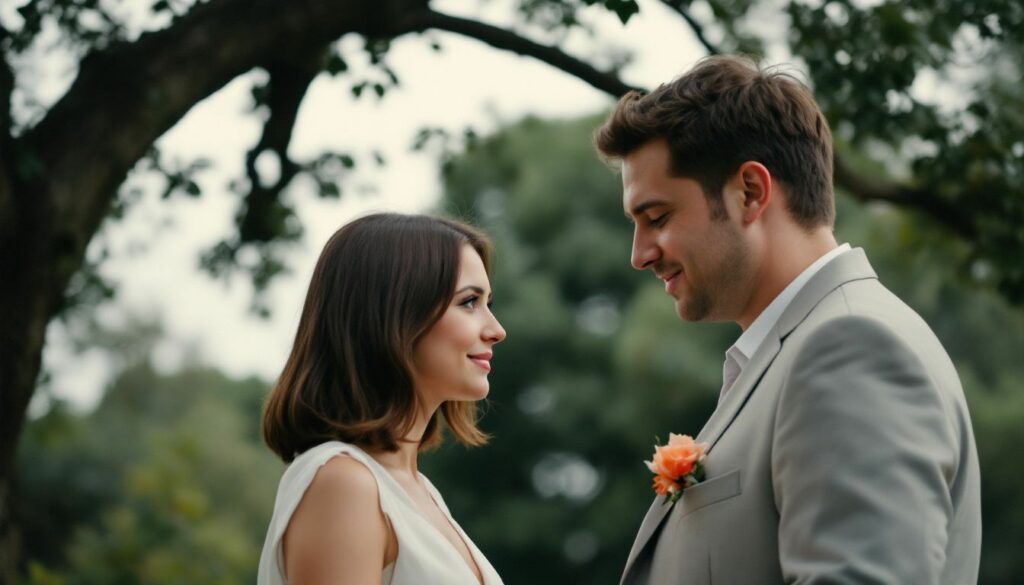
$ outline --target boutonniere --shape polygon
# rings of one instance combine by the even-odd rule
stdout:
[[[648,468],[655,476],[653,480],[653,489],[659,495],[668,495],[666,502],[675,503],[681,496],[684,490],[701,482],[704,478],[704,461],[707,444],[695,442],[691,436],[670,433],[668,445],[655,445],[655,452],[652,461],[644,461]]]

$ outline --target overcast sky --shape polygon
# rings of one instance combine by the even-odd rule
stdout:
[[[249,89],[259,73],[244,75],[196,107],[158,143],[166,159],[186,161],[202,156],[213,160],[216,168],[201,175],[202,198],[159,201],[150,182],[149,194],[120,223],[107,225],[102,232],[115,256],[103,264],[102,273],[119,286],[117,298],[100,309],[101,320],[115,326],[131,315],[158,318],[167,332],[155,355],[159,367],[173,371],[187,355],[237,376],[256,374],[270,381],[278,375],[290,347],[307,284],[321,246],[337,228],[355,216],[378,210],[419,211],[437,202],[441,190],[435,158],[409,149],[417,128],[436,125],[459,133],[467,124],[486,132],[530,114],[546,117],[574,117],[608,109],[610,97],[547,65],[450,34],[437,34],[444,51],[435,54],[424,37],[403,37],[394,44],[387,59],[402,83],[382,100],[371,97],[355,101],[348,90],[352,79],[321,77],[315,81],[303,103],[290,151],[293,160],[309,160],[325,149],[351,151],[358,155],[380,150],[389,163],[379,170],[367,164],[341,186],[347,191],[340,201],[317,201],[311,182],[295,181],[286,196],[297,203],[306,236],[288,256],[290,274],[276,280],[268,292],[273,315],[268,321],[255,318],[247,311],[252,286],[238,278],[226,285],[197,271],[198,255],[229,233],[238,201],[225,187],[230,178],[243,176],[243,153],[257,141],[261,126],[249,112]],[[584,58],[614,46],[634,52],[634,61],[622,72],[626,82],[650,88],[677,75],[704,55],[683,21],[654,1],[642,1],[641,12],[625,27],[601,8],[587,11],[587,20],[597,28],[599,43],[581,37],[568,39],[567,48]],[[99,351],[72,352],[61,324],[51,325],[44,360],[53,377],[50,389],[83,409],[95,405],[112,371],[112,360]],[[508,21],[509,2],[489,1],[481,14],[476,1],[432,2],[442,12],[481,17],[497,25]],[[71,77],[58,69],[48,82],[56,95]],[[344,55],[356,55],[360,43],[354,38],[343,42]],[[364,66],[355,58],[351,63],[356,73]],[[357,195],[359,185],[373,188]]]

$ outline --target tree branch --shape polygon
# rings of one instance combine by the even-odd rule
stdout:
[[[704,47],[708,53],[713,55],[722,53],[717,47],[706,38],[703,26],[694,19],[687,9],[682,0],[662,0],[663,4],[681,16],[686,22],[698,40]]]
[[[959,235],[967,239],[973,239],[977,234],[977,228],[968,215],[934,193],[928,191],[910,188],[899,184],[873,178],[853,170],[845,160],[837,155],[834,159],[834,179],[836,184],[845,190],[856,199],[865,203],[878,201],[887,202],[897,206],[919,210],[952,230]]]
[[[291,58],[279,59],[265,66],[270,76],[267,104],[270,112],[259,141],[246,156],[246,172],[250,185],[250,191],[246,197],[244,213],[239,216],[239,243],[254,242],[268,243],[283,231],[282,223],[289,214],[280,201],[280,195],[298,172],[300,167],[290,159],[287,152],[300,105],[310,85],[319,73],[328,49],[326,45]],[[256,167],[256,159],[265,152],[271,152],[279,159],[280,175],[273,184],[264,184]]]
[[[238,76],[283,54],[301,54],[312,47],[321,48],[348,32],[387,37],[409,31],[403,27],[406,13],[420,8],[421,0],[293,0],[285,6],[278,0],[212,0],[198,5],[168,28],[141,36],[137,41],[116,43],[83,59],[72,87],[37,126],[22,135],[23,151],[40,162],[38,175],[44,178],[52,208],[52,228],[68,241],[67,253],[80,258],[88,242],[107,213],[117,189],[132,166],[159,136],[168,130],[194,106]],[[81,263],[69,258],[65,281]]]
[[[424,10],[410,16],[415,27],[424,29],[432,28],[451,32],[479,40],[493,47],[510,51],[523,56],[532,57],[565,72],[614,97],[618,97],[632,90],[640,89],[623,83],[617,76],[611,73],[603,72],[557,48],[540,44],[509,31],[489,24],[448,15],[429,10]]]

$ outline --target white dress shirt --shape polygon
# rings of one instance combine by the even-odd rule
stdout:
[[[834,258],[851,249],[849,244],[842,244],[822,256],[800,273],[758,316],[726,352],[723,368],[723,384],[720,394],[719,403],[723,399],[726,393],[739,376],[742,370],[761,345],[768,334],[796,295],[815,274]]]

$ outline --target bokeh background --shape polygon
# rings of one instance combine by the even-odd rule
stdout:
[[[447,444],[420,461],[461,523],[509,584],[616,583],[651,494],[644,464],[658,435],[698,432],[716,403],[724,351],[740,333],[734,324],[681,324],[656,279],[628,268],[631,228],[622,215],[620,179],[594,156],[589,137],[611,106],[615,86],[655,87],[712,51],[749,51],[783,63],[813,87],[833,126],[839,155],[837,239],[865,248],[883,282],[925,316],[958,366],[971,409],[983,472],[984,539],[981,584],[1024,583],[1024,473],[1018,464],[1024,437],[1024,260],[1024,119],[1020,89],[1024,8],[1012,1],[933,2],[720,0],[684,1],[466,0],[429,3],[431,9],[492,27],[591,63],[604,77],[596,81],[556,63],[512,54],[471,33],[434,30],[385,38],[352,32],[329,44],[303,93],[284,150],[267,147],[264,132],[276,115],[274,68],[248,70],[191,109],[128,173],[47,331],[44,359],[10,476],[14,582],[34,585],[252,583],[282,466],[260,442],[260,405],[288,351],[315,256],[332,231],[355,216],[376,210],[427,211],[468,219],[485,228],[495,240],[495,310],[510,336],[497,348],[483,428],[495,438],[478,450]],[[109,50],[110,38],[133,44],[145,32],[176,27],[206,3],[45,0],[0,6],[1,47],[16,81],[11,106],[14,135],[29,133],[73,87],[84,54]],[[273,238],[247,240],[244,232],[260,185],[272,193]],[[339,2],[339,10],[359,8],[360,2]],[[301,170],[282,182],[292,162]]]

